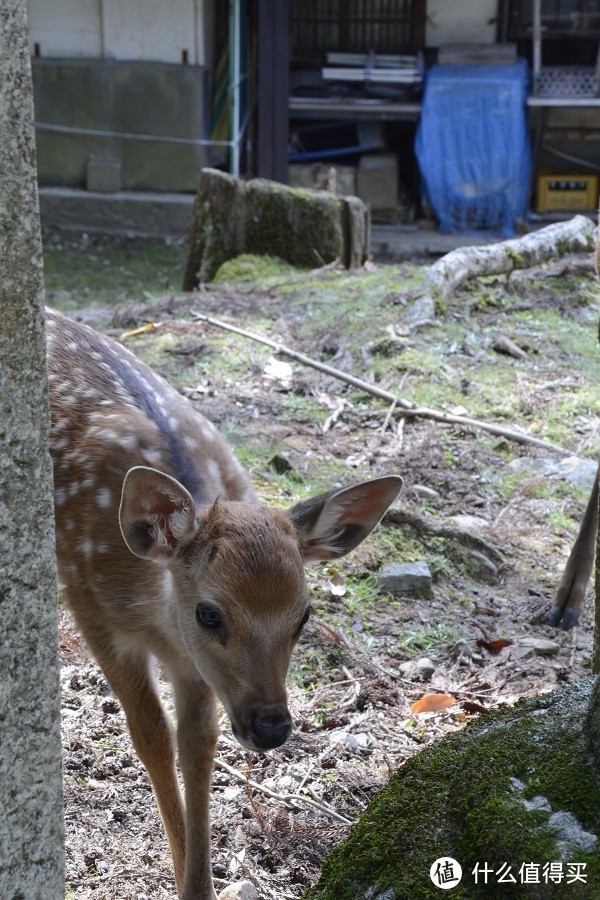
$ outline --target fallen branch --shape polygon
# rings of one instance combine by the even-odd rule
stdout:
[[[273,340],[195,311],[191,309],[190,314],[195,319],[268,346],[278,354],[288,357],[302,364],[313,368],[390,403],[396,403],[396,413],[407,418],[426,418],[446,424],[484,431],[519,443],[532,445],[546,450],[568,456],[572,451],[534,437],[522,431],[507,428],[498,424],[461,415],[457,415],[426,407],[421,407],[384,389],[309,357]]]
[[[515,270],[529,268],[542,262],[576,252],[592,252],[594,248],[596,229],[592,221],[585,216],[577,215],[570,220],[553,224],[519,238],[488,245],[459,248],[445,255],[431,266],[426,277],[424,296],[430,295],[433,300],[447,300],[463,283],[471,278],[485,275],[506,274]]]

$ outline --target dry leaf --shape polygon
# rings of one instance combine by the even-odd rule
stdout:
[[[492,640],[490,641],[482,639],[478,639],[476,642],[477,646],[482,647],[489,651],[491,653],[496,654],[506,647],[511,645],[512,641],[505,639]]]
[[[413,713],[434,712],[443,710],[455,705],[458,701],[454,698],[443,694],[428,694],[411,704],[411,709]]]

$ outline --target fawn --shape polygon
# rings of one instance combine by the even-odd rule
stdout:
[[[402,478],[389,476],[315,496],[284,512],[259,505],[247,475],[215,427],[154,372],[120,344],[51,310],[47,310],[47,338],[51,412],[51,451],[54,466],[56,534],[59,574],[75,619],[124,710],[135,749],[149,774],[172,853],[178,895],[186,900],[214,900],[210,858],[209,791],[217,731],[215,696],[223,704],[238,742],[250,749],[262,751],[283,745],[293,728],[284,686],[291,653],[311,610],[303,567],[307,561],[337,558],[352,550],[371,532],[400,491]],[[177,722],[176,733],[160,702],[153,675],[153,657],[164,667],[173,685]],[[185,790],[185,807],[174,768],[176,746]]]

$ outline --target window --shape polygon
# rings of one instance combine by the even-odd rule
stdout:
[[[324,64],[326,52],[365,53],[371,51],[381,54],[415,53],[424,46],[425,0],[291,0],[292,61],[295,65],[318,66]]]

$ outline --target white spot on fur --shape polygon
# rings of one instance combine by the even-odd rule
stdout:
[[[184,444],[187,449],[193,452],[195,452],[199,449],[197,441],[193,438],[189,436],[185,436],[183,439]]]
[[[69,531],[73,530],[75,526],[73,520],[67,520],[65,523],[65,529]]]
[[[149,464],[151,466],[156,466],[161,463],[162,456],[159,451],[151,450],[146,450],[143,454],[144,458]]]
[[[90,474],[86,476],[86,477],[81,483],[82,487],[87,488],[92,488],[96,481],[96,477]]]
[[[110,507],[112,500],[112,492],[108,488],[104,487],[97,492],[96,497],[96,504],[100,507],[105,509]]]
[[[118,439],[118,444],[124,449],[128,451],[134,451],[137,447],[137,440],[135,436],[131,435],[126,435]]]
[[[69,350],[75,352],[79,349],[78,344],[74,341],[70,341],[67,346]]]
[[[59,506],[63,505],[66,501],[66,492],[63,488],[58,488],[54,490],[54,500],[55,504]]]
[[[211,459],[207,461],[206,466],[209,477],[215,481],[220,483],[220,470],[218,464],[215,459]]]
[[[69,484],[68,492],[70,496],[75,496],[78,492],[80,487],[80,483],[76,481],[74,481]]]
[[[96,546],[96,550],[98,554],[105,554],[109,552],[109,544],[106,542],[101,542]]]

